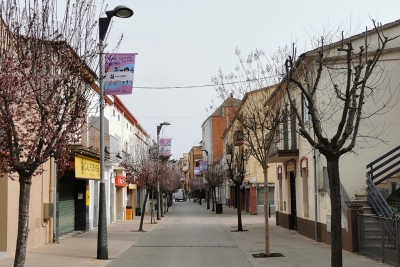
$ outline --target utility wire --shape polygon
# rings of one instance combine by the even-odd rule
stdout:
[[[165,87],[135,87],[134,85],[133,89],[178,89],[195,88],[200,88],[209,87],[213,87],[214,85],[195,85],[191,86],[181,86]]]
[[[204,118],[208,116],[192,116],[176,117],[158,117],[160,116],[152,117],[136,117],[135,115],[136,118],[141,119],[160,119],[164,118],[171,119],[169,118],[173,119],[178,118],[180,119],[189,118],[187,119],[192,118],[202,117]]]
[[[273,75],[271,76],[258,79],[254,79],[242,81],[230,82],[223,83],[215,85],[215,84],[196,85],[183,86],[179,86],[161,87],[132,87],[135,89],[151,89],[155,90],[164,89],[185,89],[196,88],[213,87],[223,85],[227,85],[239,83],[250,82],[259,80],[263,80],[267,78],[270,78],[275,77],[280,75]]]

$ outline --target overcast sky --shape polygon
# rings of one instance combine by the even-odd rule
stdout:
[[[178,159],[201,141],[201,126],[210,114],[206,111],[213,99],[218,106],[221,102],[212,86],[211,78],[217,74],[219,67],[227,73],[233,70],[239,62],[234,52],[237,46],[245,56],[257,48],[263,49],[266,54],[272,54],[281,46],[288,45],[295,40],[302,47],[306,47],[309,36],[342,23],[351,26],[360,25],[361,29],[372,28],[371,17],[384,24],[400,19],[400,1],[340,0],[333,1],[317,0],[290,1],[252,0],[149,0],[143,1],[120,0],[108,1],[110,10],[120,4],[128,6],[134,10],[134,16],[128,19],[114,18],[108,41],[109,47],[115,47],[118,37],[123,34],[123,41],[118,53],[138,53],[135,65],[134,87],[132,95],[121,95],[120,98],[152,138],[156,138],[156,128],[159,123],[166,121],[172,124],[162,129],[161,136],[172,138],[172,158]],[[143,89],[139,87],[184,87],[180,89]],[[204,85],[205,87],[190,88]]]

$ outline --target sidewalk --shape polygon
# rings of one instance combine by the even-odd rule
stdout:
[[[249,215],[249,213],[242,213],[242,219],[243,229],[249,231],[239,232],[235,232],[237,229],[237,210],[223,205],[223,215],[217,214],[219,221],[230,235],[247,258],[254,266],[292,267],[330,267],[331,251],[331,247],[323,243],[310,239],[299,234],[295,231],[283,228],[276,225],[276,221],[274,215],[269,218],[270,248],[271,253],[282,253],[285,257],[261,258],[254,258],[251,254],[263,253],[265,244],[264,229],[264,214],[256,215]],[[392,267],[394,266],[380,262],[357,253],[350,253],[343,250],[343,266],[360,267]]]
[[[246,213],[242,213],[243,228],[249,231],[235,232],[237,228],[237,217],[235,209],[223,205],[223,214],[213,214],[214,218],[221,224],[253,266],[296,267],[330,267],[330,246],[307,238],[298,234],[294,231],[275,226],[275,217],[271,217],[269,222],[270,236],[270,251],[282,253],[285,257],[267,258],[254,258],[251,254],[263,253],[264,247],[264,215],[250,215]],[[138,240],[147,238],[146,232],[142,233],[136,232],[139,226],[140,218],[135,216],[133,220],[117,222],[108,226],[108,238],[109,260],[97,260],[97,230],[62,239],[59,244],[44,245],[27,253],[26,267],[59,266],[84,266],[101,267],[105,266],[122,253],[135,244]],[[350,253],[343,251],[343,266],[362,267],[391,267],[391,266],[366,257],[356,253]],[[147,213],[144,220],[144,231],[151,232],[168,219],[168,212],[158,224],[150,224],[150,217]],[[206,201],[200,206],[192,201],[184,204],[205,213],[216,213],[206,209]],[[13,267],[13,257],[0,260],[0,267]],[[169,213],[173,214],[173,206]]]
[[[162,224],[164,218],[156,224],[150,224],[150,212],[145,213],[143,228],[145,232],[138,232],[140,220],[140,216],[134,216],[133,220],[121,221],[108,225],[108,248],[109,260],[97,260],[97,228],[93,231],[75,235],[71,232],[70,238],[68,235],[61,238],[59,244],[54,244],[44,245],[28,252],[25,267],[32,267],[57,266],[75,266],[73,267],[83,266],[100,267],[105,266],[142,238],[145,238],[147,232],[154,230],[158,225]],[[0,260],[0,267],[13,267],[14,256]]]

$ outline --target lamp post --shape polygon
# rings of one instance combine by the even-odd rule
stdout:
[[[208,190],[207,205],[207,209],[210,209],[210,195],[211,189],[209,185],[208,188],[209,186]],[[200,150],[206,153],[207,161],[207,172],[208,170],[209,159],[208,156],[208,151],[204,149]]]
[[[128,18],[133,15],[133,11],[129,8],[120,4],[112,10],[105,12],[107,16],[99,19],[99,47],[100,51],[99,58],[99,76],[100,98],[100,180],[99,213],[98,226],[97,259],[108,259],[108,251],[107,228],[106,198],[104,172],[104,156],[105,152],[104,141],[104,95],[103,80],[104,76],[103,67],[103,53],[104,48],[103,43],[112,17]]]
[[[158,178],[157,181],[157,220],[160,220],[161,218],[161,206],[160,202],[161,202],[160,190],[159,177],[156,178]],[[157,163],[159,160],[159,136],[162,126],[166,125],[172,125],[168,122],[162,122],[164,123],[159,123],[161,124],[157,126],[157,152],[158,156],[157,159]],[[157,173],[158,175],[158,172]]]

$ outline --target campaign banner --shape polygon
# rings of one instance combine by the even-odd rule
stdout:
[[[199,163],[200,171],[206,171],[207,169],[207,162],[205,161],[200,161]]]
[[[135,58],[136,54],[116,53],[106,53],[105,56],[105,77],[103,83],[104,91],[105,95],[115,95],[132,94],[133,79],[135,62]]]
[[[194,167],[194,175],[199,175],[200,173],[200,167]]]
[[[171,148],[172,138],[163,138],[159,139],[159,152],[161,156],[170,156],[171,154]]]

